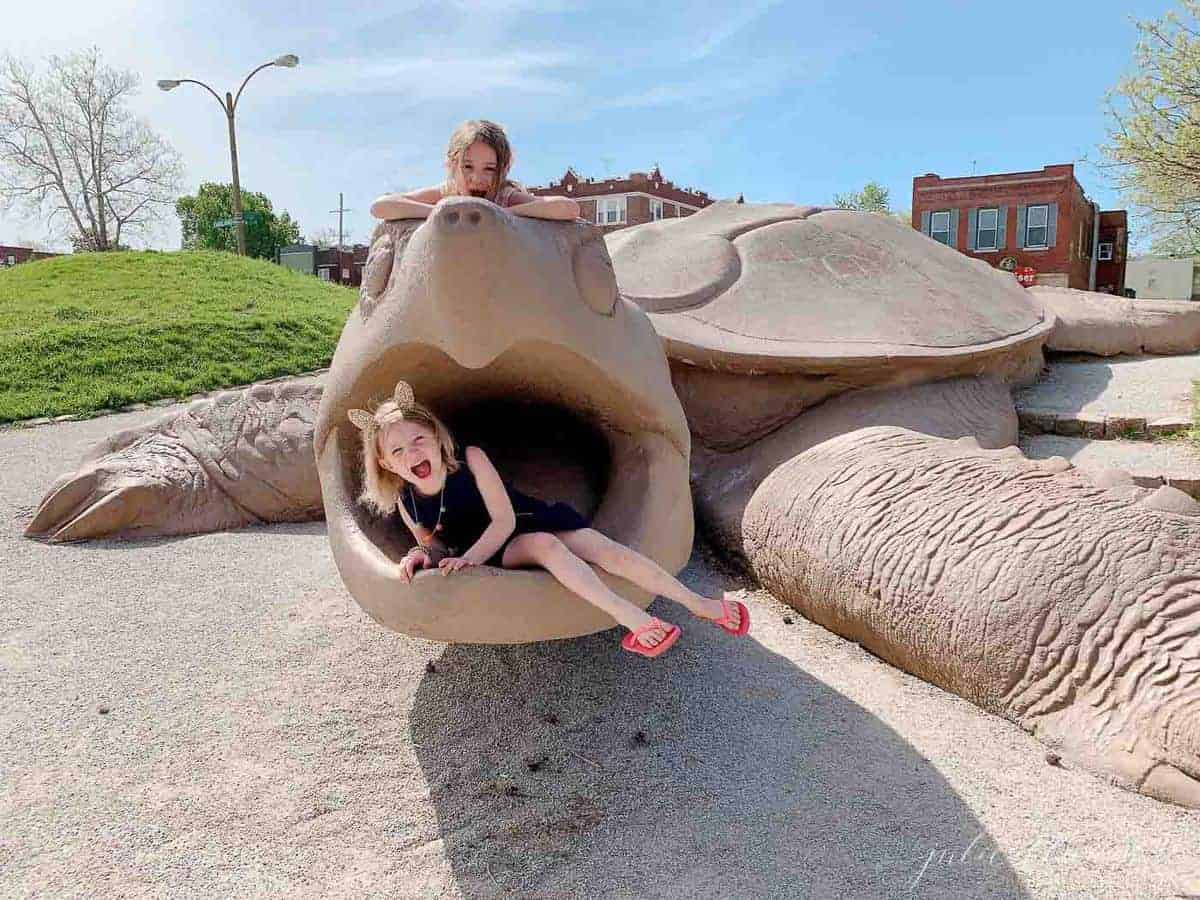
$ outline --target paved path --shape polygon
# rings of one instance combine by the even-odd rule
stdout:
[[[1094,440],[1054,435],[1021,435],[1020,447],[1028,457],[1039,460],[1058,455],[1069,460],[1082,470],[1121,469],[1130,473],[1137,484],[1151,488],[1169,484],[1200,500],[1200,453],[1194,445],[1182,442],[1157,442],[1118,440]]]
[[[335,571],[321,522],[191,537],[50,547],[19,536],[45,487],[95,439],[161,414],[154,411],[0,433],[0,556],[4,561],[0,643],[0,897],[211,897],[964,898],[1169,898],[1200,884],[1200,814],[1119,790],[1076,768],[1048,766],[1043,745],[1011,724],[888,666],[854,645],[806,622],[763,592],[747,592],[755,629],[736,641],[660,599],[653,609],[686,629],[677,647],[656,661],[620,652],[616,633],[520,647],[446,646],[384,631],[349,599]],[[684,577],[705,592],[730,582],[699,552]]]
[[[1098,361],[1094,357],[1061,359],[1050,362],[1048,373],[1036,384],[1017,393],[1015,398],[1023,430],[1089,437],[1116,437],[1125,432],[1169,430],[1187,427],[1191,421],[1193,380],[1200,380],[1200,353],[1180,356],[1117,357]]]

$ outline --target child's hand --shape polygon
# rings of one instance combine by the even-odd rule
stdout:
[[[416,570],[432,567],[432,561],[427,551],[416,549],[405,556],[400,564],[401,578],[405,583],[411,583]]]
[[[445,557],[437,564],[443,575],[468,567],[474,567],[476,564],[464,557]]]

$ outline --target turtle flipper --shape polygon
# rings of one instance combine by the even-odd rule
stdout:
[[[1153,494],[1126,481],[1086,476],[1061,459],[1029,461],[1015,447],[987,451],[970,439],[949,441],[894,427],[871,427],[827,440],[781,465],[762,482],[747,505],[743,524],[747,559],[763,586],[816,622],[861,644],[885,660],[1017,723],[1079,764],[1141,793],[1200,808],[1200,506],[1170,487]]]
[[[312,445],[313,425],[322,387],[305,382],[282,385],[257,385],[241,391],[227,391],[143,426],[114,434],[91,447],[76,471],[58,479],[45,496],[24,533],[56,541],[70,541],[109,537],[141,537],[209,532],[262,523],[319,519],[323,513]]]

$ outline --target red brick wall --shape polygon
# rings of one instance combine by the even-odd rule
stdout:
[[[955,248],[967,255],[984,259],[995,267],[1004,257],[1014,257],[1018,266],[1031,266],[1044,280],[1059,283],[1065,277],[1068,287],[1088,289],[1091,263],[1090,249],[1094,211],[1074,175],[1073,164],[1047,166],[1038,171],[944,179],[932,174],[916,177],[913,182],[912,226],[920,230],[923,213],[951,209],[959,209],[959,224]],[[1057,203],[1056,236],[1054,246],[1044,250],[1017,248],[1017,206]],[[969,251],[969,209],[993,206],[1008,206],[1003,251]],[[1124,265],[1122,261],[1118,275],[1115,265],[1109,280],[1101,279],[1098,265],[1097,286],[1113,284],[1118,292],[1124,287]]]
[[[579,178],[571,169],[558,181],[545,186],[528,187],[529,192],[538,196],[552,195],[573,197],[580,204],[580,216],[586,220],[594,222],[596,215],[595,197],[627,195],[626,223],[600,226],[605,233],[650,221],[650,197],[655,197],[663,200],[663,218],[671,218],[690,214],[696,210],[676,206],[681,203],[697,208],[702,208],[714,202],[705,192],[680,188],[663,178],[657,169],[649,173],[635,172],[624,178],[595,181]],[[647,194],[651,196],[628,196],[632,193]]]
[[[34,260],[54,257],[62,254],[39,251],[24,247],[0,245],[0,268],[7,267],[9,258],[12,257],[14,265]]]
[[[1124,210],[1117,211],[1105,211],[1101,213],[1099,242],[1111,242],[1114,246],[1113,259],[1109,261],[1098,261],[1096,281],[1097,290],[1110,290],[1116,293],[1122,293],[1125,285],[1125,273],[1128,250],[1128,235],[1127,216]]]

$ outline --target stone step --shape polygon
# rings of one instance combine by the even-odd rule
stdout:
[[[1170,485],[1200,500],[1200,448],[1187,441],[1159,441],[1101,440],[1045,434],[1021,434],[1019,444],[1021,449],[1030,459],[1044,459],[1054,456],[1064,457],[1084,472],[1117,469],[1129,472],[1138,485],[1149,488]]]
[[[1176,356],[1129,356],[1098,360],[1093,357],[1061,357],[1049,360],[1045,375],[1036,383],[1014,394],[1021,429],[1028,433],[1099,439],[1143,439],[1190,428],[1192,424],[1193,381],[1200,380],[1200,353]]]
[[[1025,433],[1089,438],[1096,440],[1145,440],[1160,436],[1187,431],[1193,426],[1190,416],[1168,416],[1149,420],[1145,417],[1108,415],[1104,416],[1081,413],[1074,414],[1045,409],[1022,407],[1017,410],[1020,430]]]

